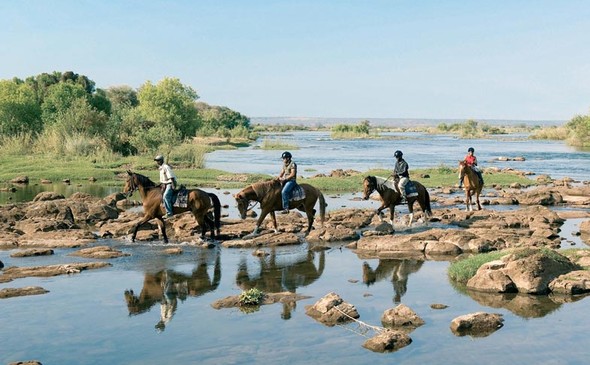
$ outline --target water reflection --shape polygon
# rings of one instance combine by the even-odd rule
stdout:
[[[565,303],[570,303],[578,301],[590,295],[590,294],[576,295],[536,295],[516,293],[493,293],[476,291],[467,289],[464,285],[460,285],[451,281],[452,286],[459,292],[469,297],[478,303],[485,306],[493,308],[503,308],[522,318],[541,318],[556,311]]]
[[[297,288],[309,285],[319,279],[323,272],[325,267],[325,252],[323,251],[316,253],[312,251],[305,251],[288,255],[277,255],[277,249],[272,249],[269,255],[265,257],[259,257],[258,265],[249,265],[247,260],[244,256],[239,260],[236,276],[236,283],[243,291],[255,288],[268,293],[277,293],[287,291],[295,293]],[[280,318],[287,319],[291,319],[291,312],[295,307],[295,302],[290,303],[283,303],[283,311]]]
[[[190,297],[197,297],[216,290],[221,280],[221,263],[219,250],[210,251],[204,250],[200,252],[196,267],[191,274],[187,274],[167,269],[162,270],[156,273],[145,273],[144,284],[138,297],[132,289],[125,291],[124,295],[130,315],[136,315],[147,312],[156,304],[160,304],[160,321],[154,326],[159,332],[163,331],[174,315],[178,306],[178,300],[183,301]],[[209,266],[213,266],[212,277],[209,272]]]
[[[382,280],[391,280],[395,294],[393,301],[397,304],[401,302],[401,298],[407,291],[407,284],[409,274],[419,271],[425,261],[413,259],[380,259],[376,269],[373,270],[369,264],[365,261],[362,266],[363,278],[363,282],[368,286]]]

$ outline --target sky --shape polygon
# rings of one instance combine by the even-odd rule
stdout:
[[[137,88],[148,81],[156,83],[166,77],[173,77],[196,90],[202,101],[215,105],[223,105],[251,117],[391,118],[511,120],[567,120],[590,111],[590,1],[520,0],[477,1],[325,0],[267,1],[257,0],[215,1],[32,0],[0,1],[0,79],[24,78],[46,72],[71,71],[88,76],[100,88],[123,85]]]

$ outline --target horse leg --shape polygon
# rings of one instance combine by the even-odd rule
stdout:
[[[307,234],[311,233],[310,232],[313,228],[314,217],[315,213],[315,209],[311,208],[312,209],[305,209],[308,220],[308,225]]]
[[[209,216],[209,213],[207,213],[204,217],[206,224],[210,229],[210,236],[213,241],[215,238],[215,223],[213,219]]]
[[[157,220],[158,227],[163,238],[164,242],[164,243],[168,243],[168,238],[166,234],[165,223],[162,217],[157,217],[158,221]]]
[[[390,217],[389,222],[393,228],[394,223],[395,209],[395,204],[391,204],[389,208],[390,212]]]
[[[478,191],[476,191],[476,201],[478,209],[478,210],[482,210],[482,208],[480,202],[479,195],[480,197],[480,192]]]
[[[140,226],[144,224],[152,218],[145,216],[137,223],[137,224],[134,228],[132,235],[132,239],[131,237],[132,242],[135,242],[136,236]]]
[[[471,205],[471,196],[469,192],[469,190],[465,190],[466,196],[465,201],[466,207],[466,211],[470,211],[472,210]]]
[[[262,224],[262,223],[266,217],[269,213],[269,211],[264,209],[263,209],[257,221],[256,226],[252,233],[253,235],[257,235]],[[272,211],[274,217],[274,210],[273,212]],[[275,216],[275,220],[276,222],[276,218]]]
[[[380,207],[376,209],[375,213],[378,215],[380,222],[384,222],[383,221],[382,211],[388,207],[383,203]],[[392,211],[391,208],[390,211]],[[393,219],[393,216],[392,217]]]
[[[274,233],[278,233],[278,227],[276,217],[276,215],[274,211],[271,211],[270,214],[274,227]]]
[[[408,226],[412,226],[411,225],[413,221],[413,205],[414,201],[412,201],[408,200],[409,217]]]

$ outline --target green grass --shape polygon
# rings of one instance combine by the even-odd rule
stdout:
[[[31,182],[35,183],[42,179],[49,179],[53,181],[60,181],[67,178],[74,184],[80,184],[87,183],[89,176],[98,179],[96,183],[109,186],[117,186],[123,182],[115,177],[129,169],[147,176],[156,182],[159,175],[151,156],[115,157],[98,161],[93,157],[58,158],[47,156],[34,155],[30,156],[4,158],[2,162],[2,168],[0,172],[0,182],[8,182],[17,176],[24,175],[28,176]],[[237,174],[247,176],[247,180],[243,182],[218,181],[217,177],[221,175],[232,175],[232,173],[215,169],[201,168],[188,168],[182,165],[176,166],[173,160],[172,166],[179,179],[180,183],[190,187],[240,188],[252,183],[273,177],[263,174]],[[325,177],[309,178],[299,178],[299,182],[310,183],[325,192],[358,192],[362,190],[362,182],[365,176],[374,175],[388,177],[392,170],[378,169],[368,171],[358,175],[340,178]],[[457,173],[453,169],[442,166],[437,168],[412,170],[411,175],[413,179],[420,182],[428,188],[447,186],[454,186],[457,182]],[[484,174],[487,186],[498,184],[505,186],[517,181],[523,185],[535,185],[534,181],[521,176],[510,174],[499,173],[495,174]],[[431,178],[420,178],[420,174],[428,174]]]
[[[448,271],[448,275],[451,280],[464,284],[473,277],[479,268],[484,264],[491,261],[497,260],[511,252],[508,251],[496,251],[492,252],[474,255],[464,259],[455,262],[450,265]]]
[[[261,148],[265,150],[297,150],[298,146],[295,144],[279,139],[277,139],[265,138],[261,144]]]

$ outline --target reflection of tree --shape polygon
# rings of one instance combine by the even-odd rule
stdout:
[[[400,303],[402,296],[406,293],[408,277],[411,273],[417,272],[421,267],[425,261],[412,259],[380,259],[377,267],[374,271],[367,262],[363,262],[363,281],[368,287],[378,281],[391,278],[391,279],[395,293],[394,300],[395,303]]]
[[[573,302],[581,299],[585,297],[584,295],[568,296],[554,295],[556,296],[522,294],[514,293],[494,293],[480,292],[467,289],[466,293],[473,299],[480,304],[494,308],[504,308],[517,315],[524,318],[540,318],[560,308],[563,303],[568,302]]]
[[[145,273],[144,282],[140,295],[136,296],[133,290],[126,290],[124,295],[127,303],[128,309],[130,315],[136,315],[149,311],[156,303],[160,303],[160,321],[155,326],[157,330],[162,331],[173,316],[178,306],[178,298],[182,301],[191,296],[200,296],[206,293],[216,290],[221,279],[221,274],[220,251],[216,250],[213,257],[209,254],[213,251],[203,250],[198,260],[197,265],[190,275],[166,269],[155,273]],[[208,271],[208,266],[213,266],[213,277],[211,278]]]
[[[319,254],[319,261],[317,267],[314,261],[316,255],[313,251],[308,251],[302,256],[290,256],[286,262],[279,262],[276,251],[273,249],[268,257],[259,257],[259,269],[253,273],[249,272],[247,260],[244,258],[239,262],[236,277],[236,284],[243,290],[255,288],[267,293],[277,293],[287,291],[295,293],[297,288],[309,285],[317,280],[323,273],[325,266],[325,252],[321,251]],[[290,314],[295,305],[294,301],[293,303],[283,303],[283,311],[282,318],[286,319],[290,319]]]

